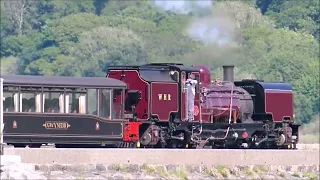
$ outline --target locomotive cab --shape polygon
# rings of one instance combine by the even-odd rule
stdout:
[[[185,119],[187,114],[185,105],[186,101],[186,88],[185,83],[191,74],[195,76],[195,80],[200,81],[200,68],[185,66],[181,64],[167,63],[152,63],[139,66],[110,66],[108,69],[107,77],[118,79],[128,84],[128,90],[126,94],[126,106],[125,113],[129,113],[133,109],[131,108],[134,104],[134,113],[138,119],[144,121],[146,120],[167,121],[175,119]],[[195,107],[199,109],[200,105],[200,83],[198,83],[195,88],[196,89],[195,102]],[[200,121],[200,116],[198,113],[193,120]],[[135,94],[139,94],[139,98],[134,98]],[[136,99],[134,102],[130,99]]]

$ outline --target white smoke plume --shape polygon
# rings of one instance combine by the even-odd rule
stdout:
[[[234,33],[235,25],[231,18],[220,12],[212,10],[214,5],[213,0],[199,0],[195,1],[187,0],[152,0],[153,4],[159,9],[165,11],[170,11],[179,14],[191,14],[194,19],[191,23],[186,30],[186,32],[190,38],[201,42],[205,44],[216,44],[220,46],[223,46],[232,42],[233,37]]]
[[[194,12],[196,12],[200,9],[212,8],[212,1],[210,0],[189,1],[183,0],[153,0],[154,4],[159,8],[166,11],[171,11],[180,14],[186,14]]]

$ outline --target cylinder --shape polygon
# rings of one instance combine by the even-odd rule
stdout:
[[[223,67],[223,81],[227,81],[234,82],[234,66],[232,65],[226,65],[224,66]]]

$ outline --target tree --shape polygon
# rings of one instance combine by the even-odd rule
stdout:
[[[320,5],[318,0],[298,1],[286,1],[283,0],[279,1],[273,1],[269,3],[265,1],[264,7],[258,6],[263,9],[267,15],[275,19],[277,27],[287,27],[292,30],[299,31],[304,31],[310,33],[314,36],[320,40],[319,37],[320,28],[319,25],[320,21],[319,16],[319,7]],[[267,9],[267,11],[264,10]]]
[[[295,98],[296,118],[303,122],[307,122],[314,115],[313,106],[318,97],[317,93],[319,78],[319,56],[317,48],[318,44],[311,36],[305,33],[299,33],[286,29],[270,30],[253,28],[245,31],[245,36],[246,42],[244,51],[247,56],[246,61],[248,66],[243,66],[243,69],[254,74],[260,79],[267,81],[282,81],[291,83],[293,86],[295,94]]]
[[[146,52],[144,50],[144,44],[143,40],[132,31],[124,28],[98,27],[86,32],[82,33],[79,39],[79,43],[76,45],[71,54],[74,57],[72,61],[74,65],[71,72],[76,72],[73,74],[80,76],[104,76],[109,65],[134,64],[139,64],[147,62],[146,56]]]
[[[22,35],[24,31],[24,27],[30,29],[32,28],[29,21],[27,20],[30,20],[30,16],[29,18],[28,15],[32,14],[34,10],[34,7],[36,3],[36,1],[28,0],[16,0],[12,1],[3,1],[3,5],[9,22],[11,22],[12,27],[15,34]]]
[[[67,41],[76,42],[78,42],[78,36],[83,32],[91,29],[95,27],[100,26],[104,24],[104,19],[91,13],[76,13],[78,14],[69,15],[60,19],[54,20],[55,21],[48,20],[46,24],[43,28],[43,32],[47,36],[46,40],[52,40],[59,44],[59,43]]]
[[[19,63],[17,62],[19,62],[18,58],[12,56],[8,56],[10,57],[2,58],[0,60],[1,66],[0,73],[1,71],[1,75],[16,74],[18,71]]]

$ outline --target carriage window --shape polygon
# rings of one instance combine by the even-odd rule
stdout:
[[[106,119],[111,119],[110,109],[111,103],[111,91],[106,89],[101,89],[100,93],[99,104],[99,109],[100,107],[99,112],[100,112],[99,115],[101,117],[108,118]]]
[[[14,112],[14,93],[12,92],[4,92],[3,107],[3,111],[6,112]]]
[[[43,94],[44,102],[44,112],[53,113],[63,113],[64,111],[64,102],[63,93],[55,92],[46,92]]]
[[[90,114],[97,115],[97,98],[98,100],[97,94],[98,90],[96,89],[88,89],[87,93],[88,97],[88,112],[86,113]]]
[[[21,93],[22,99],[22,104],[21,109],[22,107],[22,112],[35,112],[35,103],[36,93],[34,92],[23,92]]]
[[[79,92],[72,90],[74,91],[68,91],[66,94],[65,100],[66,108],[66,113],[84,113],[85,111],[85,99],[86,95],[85,92]]]
[[[113,95],[112,114],[113,119],[122,119],[123,107],[122,99],[123,91],[122,89],[117,89],[113,90]]]

